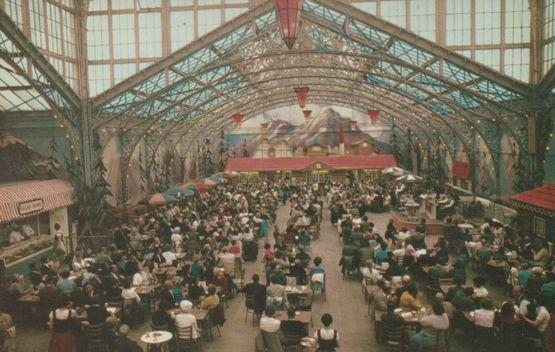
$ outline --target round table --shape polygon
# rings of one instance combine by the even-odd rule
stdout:
[[[141,336],[141,341],[147,344],[147,351],[149,351],[152,345],[160,345],[160,351],[169,351],[169,346],[168,342],[173,338],[173,333],[166,331],[152,331],[148,332]]]

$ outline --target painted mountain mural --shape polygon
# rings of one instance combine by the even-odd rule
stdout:
[[[321,110],[318,114],[314,115],[301,124],[296,125],[287,121],[280,116],[269,121],[266,129],[261,128],[256,133],[246,130],[242,132],[238,131],[234,136],[234,150],[237,155],[240,155],[244,142],[246,142],[249,155],[252,155],[262,141],[268,140],[272,144],[282,141],[286,141],[291,146],[295,149],[300,146],[305,147],[309,147],[315,145],[320,145],[324,147],[333,148],[339,145],[341,136],[346,146],[352,145],[365,140],[369,142],[377,153],[386,152],[388,149],[387,144],[379,141],[368,133],[369,131],[362,130],[356,120],[344,117],[331,107],[328,107]]]

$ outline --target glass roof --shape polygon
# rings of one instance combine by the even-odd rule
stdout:
[[[25,78],[17,74],[11,65],[2,59],[0,59],[0,109],[3,111],[22,111],[47,110],[50,108],[47,103]]]

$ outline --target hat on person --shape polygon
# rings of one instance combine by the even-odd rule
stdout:
[[[193,307],[193,303],[187,300],[184,300],[180,302],[180,308],[182,311],[186,311],[192,309]]]

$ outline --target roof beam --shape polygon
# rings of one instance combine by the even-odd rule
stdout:
[[[0,30],[19,52],[14,54],[23,54],[38,71],[44,76],[51,88],[56,90],[70,106],[71,110],[78,111],[81,107],[82,100],[72,89],[56,70],[30,41],[5,12],[0,11]],[[24,72],[27,72],[27,67],[21,67],[26,65],[21,61],[21,66],[15,61],[13,59],[14,52],[9,52],[3,44],[0,51],[3,57],[12,64],[14,64]],[[51,99],[50,95],[46,94],[41,87],[35,85],[35,89],[52,104],[56,105],[56,108],[62,113],[67,110],[67,107],[61,105]],[[65,116],[70,120],[73,116]],[[29,77],[25,77],[30,81]]]
[[[118,84],[112,88],[100,94],[92,99],[92,109],[95,110],[109,101],[140,83],[179,62],[192,53],[204,48],[225,35],[239,28],[251,18],[256,18],[274,9],[274,3],[270,1],[254,8],[219,27],[168,56],[162,59],[154,65],[148,67]]]
[[[552,65],[550,69],[547,73],[538,84],[536,87],[536,93],[541,96],[545,96],[550,94],[551,92],[555,87],[555,65]]]
[[[438,57],[449,61],[472,72],[501,85],[508,89],[515,91],[525,96],[531,96],[531,86],[522,82],[499,73],[492,69],[471,60],[461,55],[417,35],[411,32],[344,3],[340,1],[332,0],[310,0],[319,4],[344,14],[360,22],[365,23],[415,46],[432,54]]]

